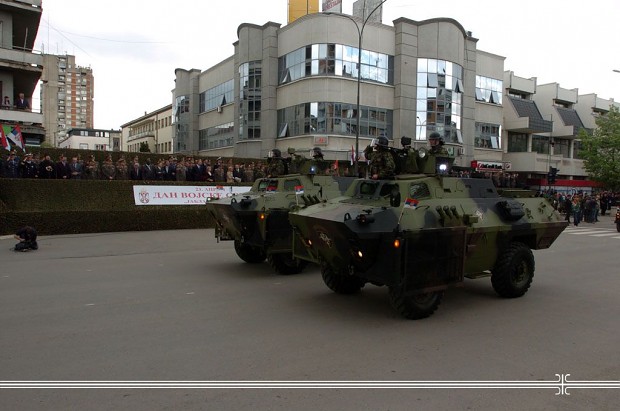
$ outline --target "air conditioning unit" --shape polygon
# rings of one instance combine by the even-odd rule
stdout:
[[[217,111],[218,113],[222,113],[222,106],[217,106]]]
[[[457,153],[458,156],[460,156],[464,155],[464,149],[462,148],[458,148]]]

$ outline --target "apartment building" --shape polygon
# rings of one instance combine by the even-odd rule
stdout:
[[[40,0],[15,0],[0,2],[0,100],[0,122],[5,130],[13,130],[14,134],[21,134],[26,146],[39,146],[45,139],[44,122],[40,107],[33,107],[32,97],[43,71],[43,60],[41,55],[33,52],[34,43],[36,38],[42,13]],[[23,94],[24,101],[19,100]]]
[[[89,150],[108,151],[121,151],[121,130],[115,130],[89,129],[83,128],[70,128],[66,133],[62,140],[58,142],[57,147],[64,148]]]
[[[83,67],[76,64],[75,56],[69,55],[57,55],[43,54],[43,71],[41,89],[41,100],[43,108],[44,122],[46,133],[46,139],[54,148],[62,141],[69,137],[68,131],[73,128],[90,129],[94,128],[94,81],[93,72],[90,67]]]

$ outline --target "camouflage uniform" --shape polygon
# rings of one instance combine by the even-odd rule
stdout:
[[[376,151],[372,152],[370,157],[371,161],[370,166],[370,172],[371,176],[377,175],[379,179],[393,178],[395,174],[395,170],[396,166],[392,154],[387,150],[379,149]]]
[[[278,177],[285,174],[286,166],[285,168],[284,160],[281,158],[277,157],[275,158],[271,158],[268,166],[267,173],[269,177]]]

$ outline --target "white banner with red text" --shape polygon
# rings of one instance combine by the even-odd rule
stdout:
[[[220,198],[229,197],[235,194],[239,194],[247,192],[252,188],[248,186],[176,186],[154,185],[135,185],[133,188],[135,205],[204,205],[209,198]]]

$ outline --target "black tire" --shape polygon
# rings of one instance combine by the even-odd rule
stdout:
[[[238,240],[234,240],[234,247],[237,254],[242,260],[248,263],[254,264],[263,262],[266,258],[266,254],[261,248],[251,246]]]
[[[391,305],[399,314],[408,319],[415,320],[429,317],[431,315],[437,310],[442,300],[444,293],[443,291],[430,292],[421,294],[407,295],[403,292],[402,287],[389,287],[389,296]]]
[[[322,278],[327,287],[336,293],[341,294],[353,294],[358,293],[365,284],[363,280],[357,277],[349,275],[342,275],[334,272],[334,270],[330,267],[322,266],[321,269]]]
[[[287,275],[300,273],[305,268],[308,263],[307,261],[299,259],[293,257],[292,253],[279,253],[268,255],[267,259],[269,263],[273,268],[276,272],[282,275]]]
[[[513,242],[500,256],[492,272],[491,280],[493,288],[498,295],[504,298],[514,298],[523,296],[529,288],[533,280],[535,265],[533,254],[529,247],[522,243],[518,242]]]

